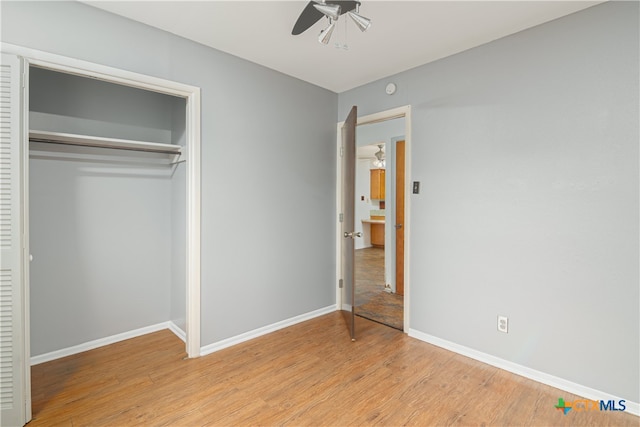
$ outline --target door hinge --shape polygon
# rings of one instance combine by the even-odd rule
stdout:
[[[344,215],[345,214],[341,213],[339,215],[339,222],[341,222],[341,224],[344,220]]]
[[[343,279],[339,279],[339,288],[342,289],[343,287]]]
[[[340,157],[343,157],[344,153],[344,146],[341,146],[340,149]]]

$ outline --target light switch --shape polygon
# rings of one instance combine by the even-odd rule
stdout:
[[[420,182],[418,181],[414,181],[413,184],[413,194],[419,194],[420,188]]]

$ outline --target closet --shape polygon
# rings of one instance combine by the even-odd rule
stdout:
[[[186,100],[182,98],[32,66],[29,70],[29,241],[32,258],[30,265],[30,310],[31,356],[36,357],[136,330],[170,322],[179,331],[186,331],[186,169],[185,158]]]

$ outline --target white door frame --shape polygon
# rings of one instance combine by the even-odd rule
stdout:
[[[28,76],[28,66],[33,65],[53,70],[97,79],[108,82],[185,98],[186,102],[186,173],[187,177],[186,250],[186,350],[189,358],[200,356],[200,320],[201,247],[200,242],[201,230],[201,170],[200,163],[201,131],[200,110],[201,106],[200,95],[200,88],[185,84],[93,63],[7,43],[1,43],[2,52],[14,54],[23,58],[26,64],[23,80]],[[23,142],[28,145],[28,102],[24,102],[23,114]],[[24,178],[28,178],[28,150],[23,150],[22,166]],[[29,342],[29,312],[25,309],[25,341]],[[23,217],[25,225],[29,223],[28,207],[25,203]],[[29,238],[27,228],[24,238],[27,255]],[[28,201],[28,188],[25,181],[24,199]],[[26,280],[24,286],[28,298],[29,284]],[[26,91],[28,95],[28,81],[24,81]],[[24,304],[28,310],[28,299]],[[27,360],[26,366],[30,366]]]
[[[404,332],[408,333],[410,327],[409,323],[410,315],[410,277],[409,273],[410,253],[410,191],[409,178],[411,174],[411,106],[408,105],[364,116],[358,117],[357,125],[371,124],[398,118],[405,118],[405,221],[404,225],[405,231],[404,249],[405,259],[404,282],[405,287],[404,298]],[[342,277],[341,266],[341,232],[340,215],[342,211],[342,172],[341,163],[342,159],[341,146],[341,131],[344,121],[337,124],[336,177],[336,240],[336,306],[339,311],[342,306],[342,293],[338,283]]]

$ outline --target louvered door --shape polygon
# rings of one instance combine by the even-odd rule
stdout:
[[[3,53],[0,65],[0,230],[0,422],[1,426],[23,426],[30,418],[30,405],[27,356],[25,349],[26,331],[24,322],[25,298],[23,285],[23,220],[21,130],[21,67],[20,58]]]

